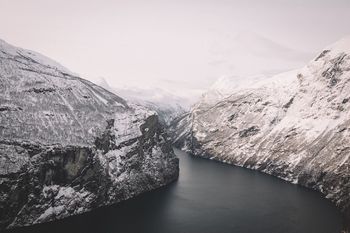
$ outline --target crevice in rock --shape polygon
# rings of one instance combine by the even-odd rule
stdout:
[[[247,137],[255,135],[260,131],[259,127],[255,126],[252,126],[248,128],[240,131],[239,133],[239,137],[244,138],[242,137]]]

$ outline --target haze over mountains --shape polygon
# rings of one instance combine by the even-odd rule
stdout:
[[[202,90],[196,89],[189,89],[183,83],[180,87],[172,82],[169,83],[169,87],[161,88],[165,84],[159,83],[159,87],[150,85],[140,86],[141,85],[120,84],[116,86],[111,86],[106,78],[100,77],[96,83],[110,91],[130,101],[144,105],[158,112],[161,120],[164,124],[168,125],[177,117],[185,113],[194,104],[199,100],[201,104],[205,103],[210,104],[228,96],[237,91],[248,87],[262,80],[268,79],[282,71],[286,71],[300,67],[308,60],[312,58],[313,54],[295,50],[282,45],[255,33],[244,31],[234,35],[228,34],[220,36],[219,42],[212,44],[210,52],[211,56],[207,72],[215,77],[211,84],[208,80],[198,83],[198,86],[202,86]],[[220,76],[214,76],[217,74],[225,74]]]
[[[271,75],[302,66],[306,61],[312,58],[314,54],[289,48],[272,40],[255,33],[244,31],[237,34],[227,34],[223,36],[212,46],[211,50],[213,57],[211,64],[213,66],[220,72],[225,75],[232,75],[244,77],[258,74],[270,76]]]
[[[253,67],[249,75],[266,74],[294,69],[307,62],[312,56],[295,65],[294,57],[303,59],[305,54],[313,53],[345,35],[350,21],[348,1],[342,0],[309,1],[245,0],[230,1],[224,0],[207,0],[203,1],[191,0],[167,1],[155,0],[151,3],[139,0],[127,1],[101,1],[93,0],[88,3],[78,0],[73,2],[66,0],[48,2],[43,0],[27,1],[14,0],[2,2],[0,12],[0,28],[2,38],[18,46],[32,49],[53,58],[71,70],[97,83],[99,77],[105,77],[110,84],[115,87],[125,84],[142,88],[148,86],[152,88],[159,87],[173,92],[177,95],[193,95],[206,90],[221,76],[237,76],[244,79],[246,75],[241,73],[245,67]],[[284,62],[273,67],[269,66],[272,61]],[[259,64],[263,58],[270,62]],[[260,44],[264,44],[263,48],[254,48]],[[242,50],[245,54],[232,52]],[[13,17],[13,12],[17,13],[19,17]],[[18,27],[24,30],[13,30]]]
[[[143,88],[139,87],[132,87],[124,85],[117,87],[111,87],[107,81],[102,77],[98,83],[100,86],[122,97],[127,100],[147,107],[157,112],[160,118],[160,121],[165,125],[169,125],[172,120],[190,110],[191,105],[194,103],[194,99],[191,99],[178,96],[166,90],[159,88],[153,88],[147,87]]]
[[[210,47],[210,54],[207,66],[203,66],[207,73],[205,78],[197,83],[197,87],[193,88],[181,80],[185,77],[180,77],[178,82],[164,79],[155,84],[151,83],[145,85],[132,83],[124,84],[126,83],[110,84],[107,78],[103,77],[99,77],[95,82],[101,86],[127,99],[137,102],[147,102],[163,106],[167,105],[179,112],[183,112],[180,107],[187,110],[204,95],[208,96],[208,99],[214,100],[214,96],[220,98],[238,89],[270,77],[284,71],[291,70],[302,66],[307,61],[311,59],[315,54],[291,49],[255,33],[243,31],[237,34],[233,34],[217,35],[221,38],[212,43]]]

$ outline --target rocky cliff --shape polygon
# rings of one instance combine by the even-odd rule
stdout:
[[[0,40],[0,229],[28,225],[58,219],[88,211],[100,206],[112,204],[164,185],[176,179],[178,175],[178,161],[155,113],[139,106],[130,104],[117,96],[96,85],[78,77],[55,62],[39,54],[12,46]]]
[[[260,82],[233,93],[228,97],[214,103],[209,103],[203,100],[194,107],[190,113],[174,121],[171,128],[175,145],[188,150],[195,155],[206,157],[224,162],[257,170],[276,176],[285,180],[317,190],[333,201],[342,210],[350,217],[350,85],[350,36],[339,41],[323,51],[304,68],[279,75]]]

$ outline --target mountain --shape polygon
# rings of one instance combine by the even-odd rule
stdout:
[[[212,159],[239,166],[261,171],[278,177],[287,181],[314,189],[322,193],[331,200],[348,216],[347,220],[350,224],[350,103],[350,37],[346,37],[322,51],[318,56],[301,69],[281,74],[255,83],[233,92],[226,98],[207,104],[198,104],[186,115],[174,121],[171,126],[170,131],[173,135],[175,145],[189,151],[194,155]]]
[[[251,75],[253,76],[245,77],[245,78],[237,76],[223,76],[221,77],[215,82],[212,85],[202,96],[197,104],[206,105],[211,105],[229,96],[233,93],[239,91],[237,90],[243,89],[255,84],[257,82],[258,82],[267,78],[267,76],[263,75]]]
[[[128,102],[107,90],[77,76],[55,62],[37,53],[12,46],[0,40],[0,190],[0,229],[29,225],[59,219],[91,210],[100,206],[116,203],[167,184],[178,178],[178,160],[175,156],[168,138],[158,120],[157,114],[143,107]]]
[[[144,106],[156,112],[158,115],[160,122],[165,126],[169,125],[172,120],[185,113],[190,109],[191,102],[185,98],[179,97],[168,91],[161,88],[151,88],[129,87],[125,86],[115,87],[111,87],[107,81],[103,78],[100,78],[99,85],[131,102]]]

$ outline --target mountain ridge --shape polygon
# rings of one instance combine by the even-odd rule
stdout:
[[[113,204],[165,185],[177,179],[178,175],[178,160],[175,156],[168,138],[155,113],[142,106],[130,103],[107,90],[77,76],[50,59],[36,53],[12,46],[2,41],[0,45],[0,185],[0,229],[24,226],[60,219],[92,210],[101,206]]]
[[[209,105],[198,104],[185,116],[174,122],[170,129],[176,146],[187,150],[196,155],[264,172],[294,183],[314,189],[322,193],[339,207],[347,217],[346,223],[350,223],[350,171],[350,143],[349,139],[350,131],[349,113],[350,87],[350,37],[346,37],[327,47],[317,56],[303,68],[286,75],[289,81],[284,82],[284,78],[268,81],[233,93],[227,97]]]

